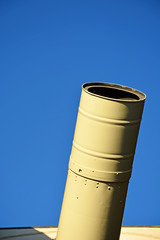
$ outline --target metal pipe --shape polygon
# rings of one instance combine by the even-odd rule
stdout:
[[[118,240],[119,238],[122,221],[128,185],[131,174],[133,161],[136,145],[143,109],[146,96],[140,91],[127,87],[119,85],[106,83],[87,83],[82,86],[82,91],[79,109],[72,148],[69,164],[69,168],[64,197],[61,212],[58,231],[57,240]]]

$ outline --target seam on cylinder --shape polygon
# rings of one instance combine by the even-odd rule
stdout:
[[[132,158],[134,157],[134,153],[129,154],[125,155],[110,154],[97,152],[92,150],[87,149],[83,147],[76,143],[75,142],[73,139],[73,146],[80,151],[89,155],[90,155],[101,158],[114,159],[123,159]]]
[[[85,177],[91,179],[95,181],[112,182],[120,182],[129,181],[129,180],[131,176],[132,169],[128,170],[130,171],[118,172],[114,172],[100,171],[95,171],[95,169],[94,168],[94,173],[95,174],[91,173],[93,169],[86,167],[83,166],[71,160],[69,164],[69,170],[70,170],[76,174],[82,177]],[[79,173],[78,170],[80,167],[82,171],[82,173]],[[71,166],[70,165],[70,164],[74,164]],[[75,168],[77,165],[77,169]],[[73,165],[75,166],[73,167],[72,167]]]
[[[103,183],[109,182],[113,182],[111,181],[106,181],[105,179],[103,180],[99,180],[95,179],[90,176],[85,176],[78,173],[70,168],[68,170],[80,177],[91,180],[91,181],[98,182],[96,181],[101,182],[105,182]],[[123,182],[123,181],[122,180],[122,182]]]
[[[111,183],[121,183],[128,182],[129,184],[129,178],[128,180],[124,179],[126,180],[121,179],[121,181],[117,180],[119,181],[108,180],[104,179],[103,180],[95,179],[90,176],[87,176],[81,175],[75,171],[70,168],[68,170],[75,174],[76,175],[83,178],[88,179],[95,182]]]
[[[116,172],[109,171],[95,170],[97,169],[90,168],[80,164],[74,161],[73,160],[71,156],[70,155],[71,162],[76,165],[77,165],[83,169],[83,168],[89,170],[93,171],[91,170],[93,170],[97,172],[101,172],[102,174],[102,172],[107,174],[111,174],[115,175],[115,174],[119,175],[120,173],[120,175],[125,174],[132,172],[132,169],[130,169],[126,171],[114,171]],[[79,175],[81,175],[80,173]]]
[[[117,120],[101,117],[97,116],[87,112],[80,107],[79,108],[79,113],[96,121],[104,122],[107,123],[121,125],[121,124],[124,125],[135,125],[140,123],[141,119],[135,120],[126,121],[124,120]]]

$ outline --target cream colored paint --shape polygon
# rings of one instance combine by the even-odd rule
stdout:
[[[98,84],[93,83],[83,85],[81,98],[75,131],[72,149],[69,164],[69,169],[65,191],[59,224],[57,240],[108,240],[118,240],[120,232],[126,197],[129,178],[131,177],[132,166],[142,113],[144,104],[145,96],[144,94],[136,90],[118,85],[108,84]],[[96,88],[98,93],[102,90],[110,93],[115,90],[119,94],[124,97],[117,99],[115,94],[112,98],[99,95],[95,92],[91,92],[92,87]]]

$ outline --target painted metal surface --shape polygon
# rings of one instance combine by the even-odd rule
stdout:
[[[91,240],[118,240],[119,238],[127,191],[128,183],[131,174],[133,161],[136,145],[143,109],[144,103],[146,96],[142,93],[134,89],[114,84],[100,83],[88,83],[83,85],[79,109],[70,159],[69,164],[69,169],[64,197],[59,224],[57,240]]]

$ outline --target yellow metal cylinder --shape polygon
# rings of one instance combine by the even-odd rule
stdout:
[[[141,118],[143,110],[144,103],[146,96],[141,92],[134,89],[119,85],[106,83],[87,83],[83,85],[79,109],[72,148],[69,164],[69,169],[65,191],[59,224],[57,240],[118,240],[122,221],[128,184],[131,174],[133,161]]]

